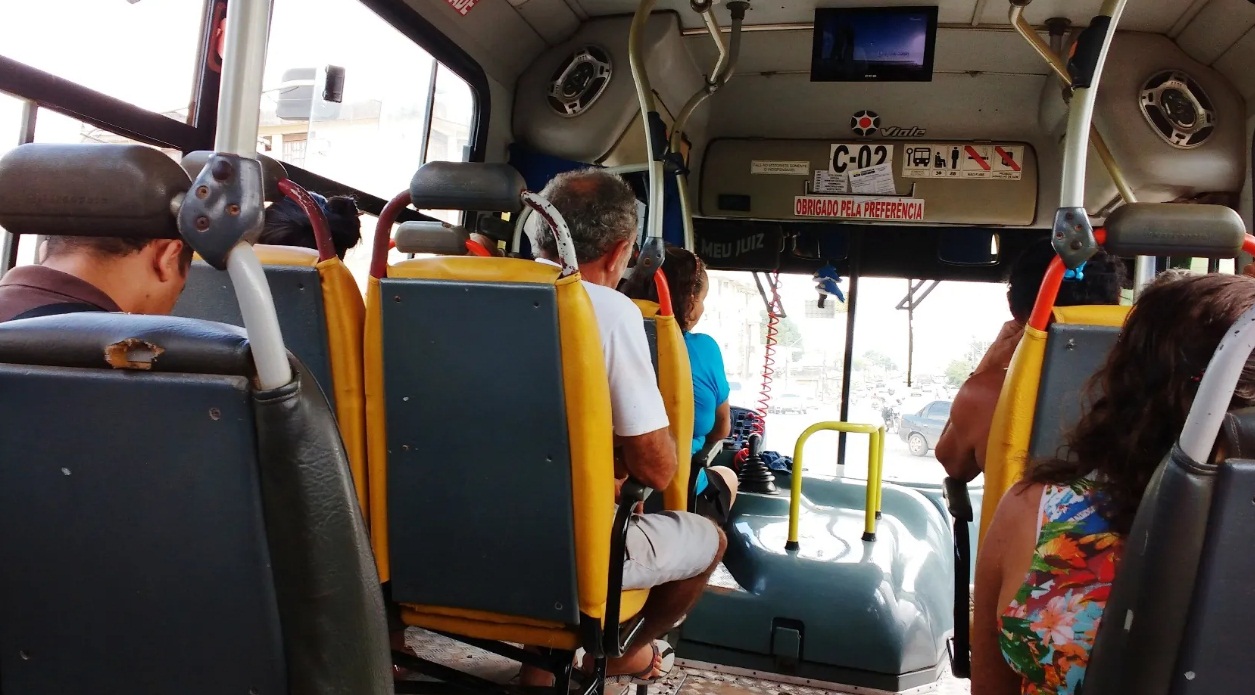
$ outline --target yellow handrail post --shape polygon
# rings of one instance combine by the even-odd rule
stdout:
[[[875,541],[876,521],[880,515],[884,437],[884,428],[873,425],[828,421],[814,424],[806,429],[799,437],[795,445],[791,478],[788,537],[786,544],[786,551],[795,551],[799,549],[799,521],[803,463],[803,450],[808,439],[817,432],[826,431],[866,434],[870,437],[867,488],[865,507],[865,524],[864,541]]]

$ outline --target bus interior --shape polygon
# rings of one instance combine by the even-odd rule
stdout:
[[[0,658],[0,695],[60,692],[211,693],[519,692],[518,663],[539,661],[586,695],[618,690],[572,673],[571,652],[620,655],[643,599],[615,578],[623,522],[596,476],[609,471],[604,395],[570,258],[561,269],[533,264],[524,221],[537,214],[564,238],[540,190],[558,173],[599,166],[622,175],[639,195],[641,248],[628,282],[653,283],[665,243],[691,249],[711,271],[702,331],[719,343],[737,422],[732,435],[706,462],[739,462],[742,488],[727,524],[728,552],[701,600],[670,636],[679,666],[649,691],[664,695],[968,692],[968,599],[977,549],[998,502],[1032,457],[1055,451],[1138,292],[1166,268],[1238,274],[1251,259],[1254,70],[1255,2],[1232,0],[936,0],[930,5],[873,0],[50,0],[0,5],[0,273],[39,262],[47,235],[182,237],[199,253],[173,317],[65,316],[0,324]],[[1211,565],[1229,550],[1207,541],[1211,487],[1181,528],[1162,520],[1138,561],[1137,604],[1165,585],[1161,644],[1132,631],[1096,672],[1106,693],[1202,693],[1242,681],[1241,634],[1203,630],[1254,616],[1249,605],[1225,615]],[[1060,251],[1042,290],[1103,246],[1128,266],[1123,306],[1093,313],[1057,311],[1044,290],[999,401],[984,476],[956,485],[932,455],[956,392],[1009,319],[1005,275],[1019,253],[1046,238]],[[248,244],[263,203],[290,197],[317,217],[306,192],[353,197],[362,214],[362,242],[346,254]],[[683,472],[647,504],[687,509],[693,385],[678,325],[664,294],[641,305]],[[396,606],[415,656],[388,652],[383,605]],[[1195,489],[1167,477],[1146,516]],[[467,233],[487,234],[509,258],[476,258]],[[1151,561],[1201,569],[1157,584]],[[1225,495],[1252,497],[1249,479],[1238,475]],[[1178,659],[1212,659],[1179,678]],[[1197,549],[1178,564],[1167,539]],[[1224,527],[1229,535],[1255,532],[1246,518]]]

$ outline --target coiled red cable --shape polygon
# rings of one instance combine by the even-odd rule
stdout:
[[[761,437],[765,437],[765,423],[771,399],[772,386],[776,361],[774,357],[777,343],[778,327],[780,320],[781,302],[778,290],[779,284],[779,271],[772,274],[771,282],[772,298],[767,310],[768,314],[764,352],[764,361],[762,373],[762,383],[756,411],[758,415],[751,424],[751,434],[757,434]],[[748,450],[748,437],[745,445]]]

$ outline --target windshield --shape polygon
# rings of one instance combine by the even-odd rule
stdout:
[[[901,308],[912,284],[905,279],[863,278],[859,283],[851,370],[849,422],[887,426],[884,478],[904,482],[940,483],[945,474],[931,451],[949,413],[950,401],[1009,316],[1004,285],[996,283],[942,282],[911,312]],[[804,276],[780,276],[780,293],[786,317],[778,320],[765,448],[791,456],[799,433],[818,421],[840,420],[843,364],[848,320],[847,305],[830,296],[821,311],[812,279]],[[712,335],[722,348],[728,383],[737,385],[729,397],[732,406],[757,409],[762,381],[768,315],[749,272],[710,271],[711,283],[703,317],[693,331]],[[838,435],[821,433],[809,440],[803,463],[808,475],[866,477],[868,437],[848,435],[844,472],[838,469]],[[904,429],[900,424],[903,414],[923,420]],[[849,279],[842,279],[841,290],[849,293]]]

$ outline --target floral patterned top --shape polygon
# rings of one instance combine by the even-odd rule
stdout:
[[[1095,481],[1088,477],[1064,486],[1049,485],[1044,488],[1039,513],[1037,543],[1027,578],[1000,619],[1000,647],[1006,661],[1023,678],[1022,695],[1074,695],[1081,684],[1109,593],[1124,541],[1097,511]]]

